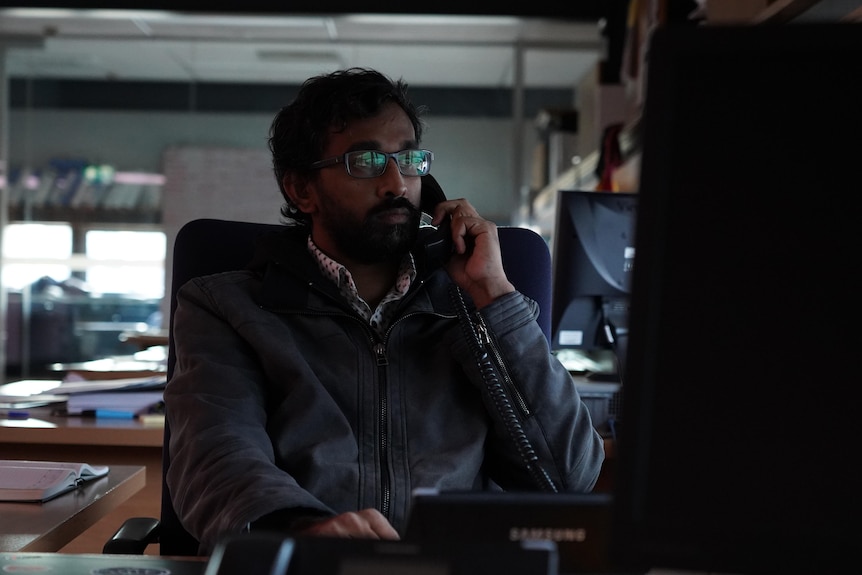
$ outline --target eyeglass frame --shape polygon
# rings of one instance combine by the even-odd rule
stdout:
[[[309,170],[316,170],[338,164],[343,164],[348,175],[361,179],[368,179],[381,176],[385,173],[390,158],[395,160],[399,172],[402,176],[413,177],[421,177],[430,173],[430,165],[433,161],[434,155],[431,150],[416,148],[406,148],[393,153],[389,153],[378,150],[352,150],[340,155],[317,161],[309,165]],[[353,175],[350,171],[350,166],[346,159],[349,155],[359,153],[375,153],[384,155],[386,159],[379,174],[368,176]],[[425,174],[406,174],[401,171],[401,165],[398,160],[397,156],[406,152],[422,152],[427,154],[428,170]]]

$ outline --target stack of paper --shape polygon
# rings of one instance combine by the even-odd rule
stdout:
[[[118,417],[125,415],[132,417],[139,414],[151,413],[160,410],[163,397],[161,390],[136,392],[124,391],[78,394],[69,396],[67,403],[67,414],[72,415],[95,415],[111,413]]]
[[[56,380],[26,380],[0,385],[0,404],[7,408],[30,407],[52,403],[66,402],[68,414],[80,414],[86,411],[105,409],[115,410],[133,415],[152,412],[160,404],[166,381],[164,376],[99,380],[64,381]]]

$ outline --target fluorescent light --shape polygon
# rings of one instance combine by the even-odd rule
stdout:
[[[205,14],[201,15],[159,10],[84,9],[24,8],[0,9],[0,15],[12,18],[53,19],[71,19],[82,18],[98,20],[128,20],[148,22],[157,22],[161,24],[227,26],[236,26],[270,28],[281,27],[311,27],[318,28],[325,27],[324,18],[317,16],[265,16]]]
[[[92,18],[106,20],[111,19],[127,19],[132,18],[151,19],[167,19],[177,17],[177,13],[167,11],[149,10],[120,10],[98,9],[69,9],[47,8],[9,8],[0,10],[0,14],[11,17],[26,18]]]

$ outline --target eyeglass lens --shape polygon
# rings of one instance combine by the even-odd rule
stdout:
[[[346,166],[349,174],[355,177],[375,177],[384,173],[390,157],[394,158],[401,174],[407,176],[423,176],[429,172],[432,156],[430,152],[426,150],[410,149],[389,154],[378,151],[357,151],[346,154]]]

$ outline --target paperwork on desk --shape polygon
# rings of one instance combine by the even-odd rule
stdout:
[[[66,414],[71,415],[94,415],[98,417],[101,412],[105,417],[109,413],[114,417],[121,417],[125,415],[129,417],[151,413],[161,412],[163,396],[162,390],[155,390],[151,391],[127,391],[83,393],[68,396],[66,404]]]
[[[113,397],[119,399],[129,393],[148,393],[150,398],[159,397],[154,401],[159,401],[166,382],[165,375],[143,377],[101,380],[23,380],[0,385],[0,407],[9,409],[34,407],[59,403],[68,403],[69,399],[76,397],[76,407],[83,402],[85,396],[96,399]],[[82,409],[97,409],[86,407]]]
[[[29,460],[0,460],[0,501],[40,502],[49,500],[62,494],[73,490],[82,483],[108,475],[109,466],[90,465],[86,463],[37,461]]]

